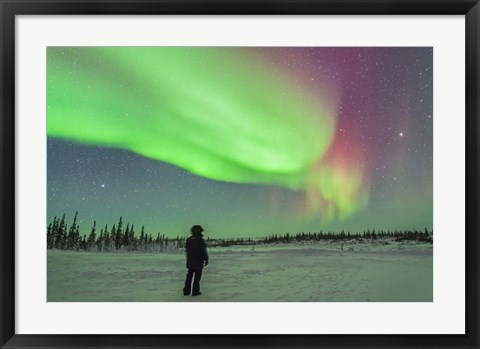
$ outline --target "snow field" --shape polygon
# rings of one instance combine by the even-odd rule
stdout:
[[[186,270],[183,252],[153,254],[131,253],[103,253],[48,250],[47,271],[47,301],[52,302],[63,301],[84,302],[193,302],[301,302],[309,301],[320,302],[399,302],[433,302],[433,268],[432,245],[405,243],[345,245],[342,253],[339,244],[298,244],[222,247],[209,249],[210,263],[204,270],[201,285],[202,296],[197,297],[183,296],[182,291]]]

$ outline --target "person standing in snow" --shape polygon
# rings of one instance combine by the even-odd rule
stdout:
[[[186,265],[188,269],[184,286],[183,293],[186,296],[192,293],[192,296],[196,296],[201,295],[200,288],[200,283],[203,267],[208,265],[208,256],[206,248],[206,244],[203,238],[203,228],[199,225],[195,225],[191,227],[191,236],[186,241],[186,257],[187,261]],[[192,285],[192,278],[193,280],[193,288]]]

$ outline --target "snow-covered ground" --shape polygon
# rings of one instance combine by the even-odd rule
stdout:
[[[267,302],[308,301],[324,302],[339,301],[363,302],[368,301],[433,301],[433,268],[432,245],[409,242],[381,241],[360,242],[352,241],[344,244],[342,252],[340,243],[320,242],[316,243],[218,247],[209,249],[210,263],[204,270],[201,286],[202,295],[198,297],[183,296],[182,291],[186,271],[184,253],[143,254],[139,253],[104,253],[72,252],[53,250],[48,251],[47,301],[129,301],[180,302],[205,301],[210,302],[263,301]]]

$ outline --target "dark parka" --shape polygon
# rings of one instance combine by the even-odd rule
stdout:
[[[208,255],[206,249],[206,245],[201,235],[196,234],[189,237],[186,241],[186,245],[187,263],[186,265],[188,269],[202,269],[204,265],[208,264]]]

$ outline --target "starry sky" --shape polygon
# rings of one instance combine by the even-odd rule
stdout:
[[[428,47],[285,47],[257,48],[211,47],[50,47],[47,51],[47,222],[65,213],[68,222],[78,210],[81,233],[88,233],[94,221],[100,226],[115,224],[120,218],[155,235],[160,231],[168,236],[187,235],[190,225],[202,223],[209,237],[251,237],[323,230],[360,232],[367,229],[433,229],[433,49]]]

